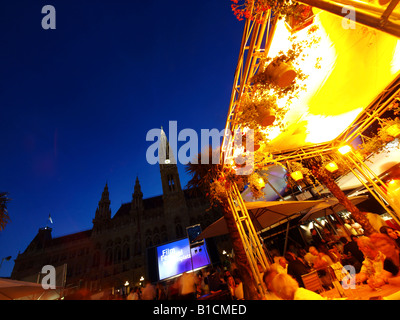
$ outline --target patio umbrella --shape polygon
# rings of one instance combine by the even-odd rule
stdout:
[[[246,207],[257,229],[257,225],[260,230],[268,227],[282,220],[292,218],[300,215],[302,211],[309,209],[322,202],[324,200],[317,200],[311,201],[263,201],[245,202]],[[228,234],[228,229],[224,218],[223,217],[218,220],[206,228],[204,230],[196,239],[197,240]]]
[[[43,293],[47,290],[43,288],[41,284],[30,282],[20,281],[8,279],[0,278],[0,300],[12,300],[22,298],[31,295],[39,293]]]
[[[277,200],[284,191],[287,185],[286,178],[287,172],[285,168],[279,165],[273,165],[269,166],[267,170],[260,171],[267,174],[268,181],[263,189],[264,197],[257,199],[260,201],[272,201]],[[248,188],[242,192],[242,197],[245,202],[254,202],[253,194],[251,193],[250,188]]]
[[[334,213],[342,211],[346,209],[343,204],[339,203],[338,199],[336,197],[333,197],[322,200],[324,201],[316,205],[312,208],[310,210],[299,222],[304,222],[308,220],[311,220]],[[364,195],[362,196],[358,196],[350,197],[349,200],[355,205],[356,205],[368,199],[368,196]]]

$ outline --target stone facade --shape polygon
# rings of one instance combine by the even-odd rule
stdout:
[[[56,238],[51,237],[52,229],[47,227],[41,229],[23,253],[17,256],[11,279],[34,281],[43,266],[48,265],[59,266],[67,263],[66,288],[86,288],[92,291],[121,287],[128,281],[131,286],[139,283],[141,277],[146,277],[146,249],[156,245],[186,237],[186,227],[197,224],[201,225],[202,229],[218,219],[222,214],[216,210],[208,211],[209,203],[205,198],[188,190],[182,189],[176,164],[163,162],[160,166],[160,171],[163,194],[159,196],[144,199],[139,180],[136,178],[131,202],[123,203],[113,217],[111,214],[108,185],[106,184],[94,216],[93,229]],[[229,250],[229,242],[227,236],[220,237],[216,247]]]

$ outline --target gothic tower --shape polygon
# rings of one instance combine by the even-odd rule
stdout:
[[[169,224],[168,231],[170,238],[182,237],[186,235],[184,228],[189,225],[188,210],[184,194],[181,185],[176,161],[170,145],[163,129],[161,128],[160,144],[159,151],[159,160],[161,180],[163,192],[163,197],[164,213]]]
[[[133,220],[139,224],[140,224],[140,217],[144,209],[143,200],[143,194],[141,190],[141,188],[138,177],[136,177],[136,179],[134,189],[134,193],[132,194],[131,209],[131,213],[133,216]]]
[[[111,220],[111,213],[109,195],[108,187],[107,183],[106,183],[100,200],[98,204],[98,206],[96,210],[95,217],[93,220],[93,231],[95,234],[100,233],[104,230],[105,230],[107,226]]]

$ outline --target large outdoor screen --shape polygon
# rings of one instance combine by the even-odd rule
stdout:
[[[210,262],[205,243],[190,249],[189,238],[184,239],[165,244],[157,247],[157,254],[159,278],[161,280],[195,269],[208,265]]]

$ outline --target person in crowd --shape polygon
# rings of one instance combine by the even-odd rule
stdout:
[[[274,267],[277,271],[279,273],[287,273],[287,267],[288,263],[285,257],[279,257],[278,261],[274,263],[273,263],[271,267]]]
[[[342,262],[343,257],[342,253],[341,253],[336,245],[332,245],[329,249],[329,255],[334,263],[337,262]]]
[[[335,240],[335,236],[334,236],[331,231],[326,228],[324,228],[323,231],[324,235],[323,237],[325,241],[325,244],[329,245],[330,243],[334,243],[336,239]]]
[[[312,229],[311,230],[312,242],[313,246],[318,247],[325,244],[326,242],[323,238],[322,239],[315,228],[314,228]]]
[[[130,293],[127,298],[127,300],[140,300],[140,288],[136,286],[133,288],[131,288]]]
[[[343,247],[343,253],[342,264],[345,265],[353,265],[356,270],[357,274],[360,271],[362,263],[364,260],[364,255],[361,250],[360,250],[356,240],[357,240],[357,236],[351,236],[351,242],[347,241],[347,238],[343,237],[339,240],[344,244]]]
[[[363,253],[365,257],[360,272],[356,276],[356,282],[361,283],[366,281],[371,288],[375,289],[380,287],[385,284],[386,278],[383,272],[383,265],[385,257],[378,249],[373,242],[369,237],[364,236],[357,239],[357,243],[360,249]]]
[[[147,279],[146,284],[142,291],[141,299],[144,300],[155,300],[156,298],[156,292],[155,287],[150,281],[149,279],[148,281]]]
[[[231,293],[232,297],[234,297],[234,292],[236,284],[234,279],[229,270],[226,270],[225,273],[224,278],[225,282],[227,285]]]
[[[288,251],[285,255],[285,257],[288,262],[287,269],[287,273],[293,277],[298,282],[299,286],[304,287],[304,284],[301,276],[310,272],[310,267],[309,267],[303,263],[303,261],[298,258],[293,252]]]
[[[276,295],[273,289],[272,284],[273,279],[278,275],[278,273],[275,268],[271,267],[265,272],[264,273],[263,277],[263,281],[267,290],[265,297],[266,300],[281,300],[281,298]]]
[[[384,272],[383,273],[385,277],[386,282],[395,285],[400,285],[400,251],[395,241],[385,234],[375,233],[370,236],[372,242],[374,242],[376,246],[379,250],[385,257],[383,264],[383,268]]]
[[[161,282],[158,282],[156,286],[156,300],[165,300],[167,299],[166,292],[164,286]]]
[[[284,273],[280,273],[275,276],[272,281],[272,289],[275,294],[279,297],[284,300],[327,300],[317,293],[298,286],[299,285],[296,280],[289,275]]]
[[[134,288],[130,288],[130,292],[129,295],[128,295],[126,300],[133,300],[134,292]]]
[[[202,295],[210,293],[209,292],[208,278],[209,272],[208,267],[207,269],[203,269],[201,270],[202,274],[201,280],[200,284],[201,292]]]
[[[311,247],[310,246],[308,250],[304,255],[304,259],[310,268],[311,266],[312,268],[315,258],[317,257],[315,256],[310,252],[310,248],[314,248],[316,247],[312,246]]]
[[[289,245],[288,251],[289,251],[293,253],[298,257],[300,254],[299,250],[302,248],[296,248],[298,247],[293,244],[293,243]]]
[[[350,236],[348,232],[345,227],[341,224],[337,222],[335,225],[336,230],[337,234],[339,237],[339,242],[341,237],[345,237],[348,241],[351,241]]]
[[[180,280],[180,298],[183,300],[195,300],[197,296],[196,297],[197,287],[196,277],[193,273],[193,272],[189,273],[185,272],[181,275]]]
[[[233,298],[236,300],[244,300],[244,296],[243,285],[241,278],[239,276],[235,276],[234,279],[235,283],[234,294]]]
[[[357,236],[358,234],[356,230],[352,227],[353,221],[349,219],[345,219],[344,227],[345,227],[350,234],[350,235],[354,235]]]
[[[333,262],[329,255],[323,252],[320,252],[313,246],[309,248],[309,252],[315,257],[313,264],[313,268],[317,270],[322,283],[325,288],[329,288],[332,286],[332,282],[329,271],[327,268],[333,264]]]
[[[167,299],[170,300],[177,300],[179,297],[179,282],[180,278],[174,278],[176,279],[172,279],[168,287],[167,294]]]
[[[224,283],[221,278],[220,274],[217,270],[216,268],[212,267],[209,275],[208,276],[208,283],[210,292],[217,292],[217,291],[225,289]]]
[[[352,223],[351,226],[357,233],[357,235],[363,235],[364,233],[364,231],[362,227],[359,223],[354,220],[351,220]]]
[[[394,240],[399,248],[400,248],[400,231],[394,229],[388,226],[382,226],[379,231],[380,233],[388,235],[388,236]]]
[[[307,251],[303,248],[299,248],[297,256],[296,253],[292,251],[290,249],[289,252],[293,252],[297,257],[297,259],[301,261],[304,265],[309,266],[306,260],[305,261],[305,256],[307,253]]]
[[[332,264],[333,264],[333,262],[329,255],[324,252],[320,252],[313,246],[312,245],[309,249],[309,251],[315,258],[314,257],[313,268],[316,269],[323,269]]]

